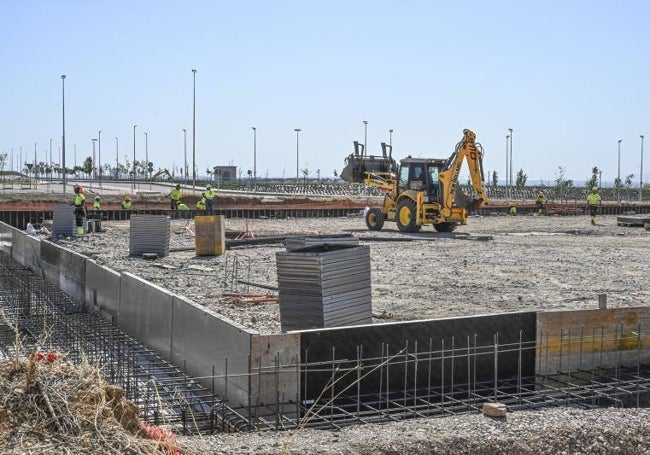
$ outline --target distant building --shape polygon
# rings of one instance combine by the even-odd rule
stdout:
[[[214,179],[224,182],[233,181],[237,180],[237,166],[215,166],[213,169],[213,173]]]

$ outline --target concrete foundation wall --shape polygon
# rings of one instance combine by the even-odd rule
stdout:
[[[7,253],[5,254],[12,255],[12,245],[13,239],[12,241],[13,232],[14,228],[4,223],[0,222],[0,252]]]
[[[553,374],[557,372],[572,372],[580,369],[589,370],[596,368],[614,368],[618,366],[636,366],[638,360],[645,364],[650,361],[650,307],[634,307],[591,310],[547,312],[537,312],[537,340],[536,371],[540,374]]]
[[[184,297],[173,295],[172,306],[171,361],[177,365],[185,367],[190,375],[203,378],[202,385],[225,397],[230,404],[237,406],[248,406],[250,380],[248,376],[251,336],[257,333],[221,317]],[[218,378],[212,379],[213,374]]]
[[[14,260],[24,266],[25,264],[25,253],[26,233],[16,229],[12,229],[12,242],[11,255]]]
[[[167,360],[171,360],[172,305],[173,294],[166,290],[130,273],[122,273],[120,284],[120,301],[117,324],[130,335],[157,352],[162,357]]]
[[[120,283],[121,275],[113,270],[98,264],[94,260],[86,259],[85,295],[86,311],[99,311],[106,317],[115,322],[118,318],[120,299]]]

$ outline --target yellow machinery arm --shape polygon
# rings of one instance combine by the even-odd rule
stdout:
[[[475,208],[488,204],[489,200],[484,188],[483,165],[482,167],[483,154],[483,150],[481,145],[475,142],[476,134],[470,130],[465,129],[462,141],[457,144],[455,150],[439,174],[439,180],[445,193],[443,200],[444,209],[450,212],[455,201],[458,182],[458,178],[463,161],[467,159],[472,185],[478,197],[474,202]]]

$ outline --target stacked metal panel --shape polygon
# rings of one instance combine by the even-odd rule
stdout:
[[[72,236],[75,230],[75,223],[74,206],[67,204],[55,204],[53,207],[53,221],[52,234],[54,239],[63,237],[63,238]]]
[[[358,246],[359,242],[359,239],[349,234],[344,234],[340,235],[326,235],[302,236],[288,237],[285,241],[286,250],[293,250],[309,246],[320,245],[326,243],[332,245],[339,245]]]
[[[366,324],[372,323],[371,287],[370,272],[370,250],[368,246],[356,246],[321,244],[288,251],[277,252],[276,256],[279,293],[279,301],[282,331]]]
[[[141,255],[145,253],[154,253],[160,256],[166,256],[169,254],[170,234],[170,217],[163,215],[144,215],[132,214],[130,218],[130,234],[129,255]]]

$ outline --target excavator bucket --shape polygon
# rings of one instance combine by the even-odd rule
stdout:
[[[391,146],[381,142],[382,150],[382,156],[366,155],[364,145],[359,143],[358,141],[354,141],[355,152],[349,155],[345,160],[345,166],[340,174],[341,179],[349,183],[364,183],[367,172],[374,172],[397,173],[397,165],[395,161],[392,157],[392,151]]]

